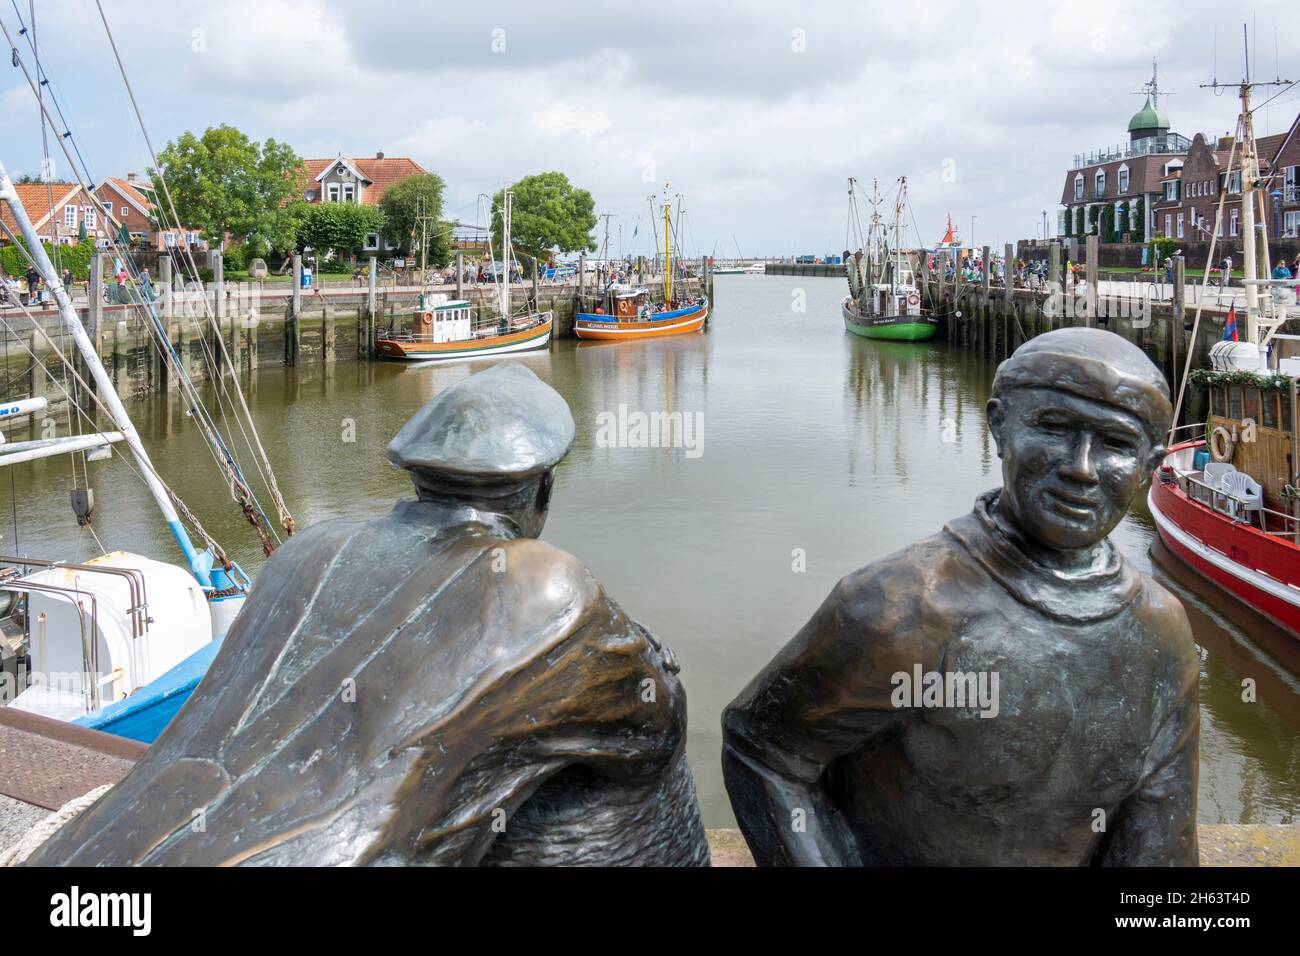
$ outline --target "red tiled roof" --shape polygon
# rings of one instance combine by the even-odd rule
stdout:
[[[110,185],[121,195],[134,202],[144,209],[152,212],[153,206],[153,199],[137,188],[137,184],[125,179],[111,178],[105,181],[105,185]]]
[[[425,169],[409,157],[389,157],[381,158],[347,158],[368,182],[362,197],[363,204],[378,205],[386,191],[392,186],[412,176],[426,173]],[[333,159],[308,159],[304,161],[307,171],[308,189],[319,188],[314,182],[317,177],[336,161],[337,157]]]
[[[15,184],[15,189],[22,204],[37,230],[43,229],[43,221],[48,217],[52,209],[58,209],[65,205],[65,200],[80,188],[76,183],[54,182],[52,183],[37,183]],[[0,221],[13,232],[17,233],[17,224],[6,205],[0,209]],[[86,204],[84,200],[78,200],[77,205]],[[52,195],[54,204],[49,201]]]

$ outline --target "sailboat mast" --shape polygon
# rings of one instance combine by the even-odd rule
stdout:
[[[663,206],[665,234],[665,303],[671,302],[672,292],[672,274],[670,228],[671,205],[665,188],[665,200]]]
[[[169,493],[159,478],[134,426],[73,307],[59,276],[50,260],[2,162],[0,162],[0,201],[7,204],[25,241],[36,268],[55,298],[64,327],[71,337],[95,384],[100,399],[139,465],[144,480],[196,579],[205,587],[212,587],[212,577],[184,528]]]
[[[1258,343],[1257,324],[1258,302],[1258,291],[1254,281],[1257,277],[1257,255],[1255,225],[1255,213],[1256,149],[1253,134],[1253,125],[1250,107],[1251,84],[1243,83],[1240,88],[1240,96],[1242,105],[1241,120],[1243,131],[1242,156],[1242,185],[1241,198],[1245,286],[1248,323],[1248,341]]]
[[[507,188],[504,192],[503,203],[503,260],[500,278],[501,284],[501,308],[503,321],[508,323],[510,319],[510,307],[511,275],[513,260],[513,255],[510,238],[511,232],[511,216],[512,194]]]

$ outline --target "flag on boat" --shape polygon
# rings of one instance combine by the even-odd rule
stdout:
[[[1239,337],[1235,311],[1235,306],[1231,306],[1225,321],[1224,341],[1239,341]]]

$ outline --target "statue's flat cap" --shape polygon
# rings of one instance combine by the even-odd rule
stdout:
[[[995,397],[1012,388],[1033,387],[1057,389],[1115,406],[1133,414],[1145,422],[1153,434],[1163,434],[1172,417],[1169,389],[1161,373],[1142,350],[1117,334],[1102,329],[1077,327],[1054,330],[1029,340],[999,366],[993,381],[992,393]]]
[[[530,479],[552,469],[564,457],[575,436],[575,424],[566,401],[551,387],[539,379],[529,368],[517,363],[501,363],[458,382],[437,395],[407,421],[388,445],[386,457],[399,467],[475,484],[510,483]]]

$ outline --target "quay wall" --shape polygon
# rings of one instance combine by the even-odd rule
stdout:
[[[218,280],[203,287],[173,282],[169,260],[163,259],[152,308],[166,334],[165,347],[146,308],[138,304],[106,304],[101,289],[103,262],[92,267],[89,288],[75,290],[72,303],[119,395],[125,400],[180,388],[177,363],[196,384],[226,373],[227,362],[242,374],[269,367],[372,360],[375,335],[408,330],[421,288],[346,283],[303,289],[284,283],[228,283]],[[42,419],[65,421],[67,399],[74,396],[89,415],[95,405],[78,383],[91,381],[52,304],[24,307],[11,303],[0,306],[0,401],[42,396],[50,403],[46,412],[6,420],[3,430],[10,441],[39,437]],[[515,283],[512,293],[513,302],[534,301],[538,310],[554,312],[555,338],[570,338],[583,295],[595,289],[595,278],[584,271],[582,282],[566,285]],[[494,286],[462,284],[428,288],[470,301],[478,319],[490,320],[500,314]],[[663,278],[641,275],[640,284],[654,291],[662,288]],[[61,356],[72,358],[78,374],[68,373]],[[702,285],[712,295],[712,276],[706,272]],[[689,286],[698,290],[701,281],[692,279]]]

